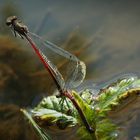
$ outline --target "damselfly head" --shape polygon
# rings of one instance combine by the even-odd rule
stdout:
[[[12,25],[15,20],[17,20],[17,17],[15,16],[12,16],[8,17],[6,21],[6,25],[8,26]]]
[[[28,33],[28,29],[27,26],[22,23],[16,16],[12,16],[8,17],[6,21],[6,25],[10,27],[13,31],[15,35],[16,38],[16,33],[17,33],[22,37],[20,38],[26,37],[24,36]]]

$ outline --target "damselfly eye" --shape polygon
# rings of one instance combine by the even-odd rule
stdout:
[[[8,17],[6,21],[6,25],[9,26],[13,23],[14,20],[17,20],[17,17],[15,16],[12,16]]]
[[[12,24],[11,21],[6,21],[6,25],[9,26]]]

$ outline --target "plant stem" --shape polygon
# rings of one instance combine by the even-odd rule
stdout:
[[[86,128],[89,132],[89,133],[93,133],[94,131],[94,130],[90,125],[87,120],[81,108],[78,104],[74,97],[73,98],[72,94],[67,91],[64,93],[65,98],[66,97],[69,98],[75,107],[79,114],[81,118],[81,119],[83,122]]]

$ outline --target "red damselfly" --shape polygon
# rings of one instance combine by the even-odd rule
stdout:
[[[72,102],[77,110],[85,126],[89,132],[93,132],[93,130],[90,126],[82,110],[79,106],[74,98],[71,93],[71,89],[80,85],[83,81],[85,77],[86,71],[86,67],[84,63],[77,58],[77,57],[66,51],[54,44],[48,41],[43,40],[42,38],[35,34],[30,32],[26,26],[15,16],[10,16],[12,17],[8,17],[6,23],[14,32],[15,36],[18,34],[19,35],[23,38],[27,39],[30,44],[50,74],[54,81],[57,87],[60,94],[59,96],[63,96],[69,98]],[[67,65],[65,65],[65,72],[60,72],[57,68],[56,60],[59,59],[61,61],[60,57],[66,60]]]

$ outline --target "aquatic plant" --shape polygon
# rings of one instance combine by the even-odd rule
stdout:
[[[79,139],[98,140],[112,140],[119,139],[119,135],[122,128],[111,119],[110,114],[115,112],[116,113],[124,107],[128,107],[126,106],[133,102],[135,102],[132,104],[136,104],[136,102],[139,98],[140,90],[140,79],[133,77],[130,76],[125,78],[119,79],[101,89],[99,93],[95,95],[88,91],[88,89],[84,91],[83,90],[80,94],[74,91],[72,93],[74,97],[83,111],[88,121],[92,127],[95,131],[94,133],[90,133],[87,131],[76,110],[72,104],[70,100],[66,99],[61,105],[62,100],[60,98],[56,98],[56,96],[50,96],[43,98],[41,102],[33,109],[32,108],[30,112],[31,117],[35,120],[40,127],[45,128],[47,134],[47,131],[51,131],[51,127],[55,127],[56,133],[60,132],[64,130],[69,130],[69,128],[75,128],[76,134],[76,136],[77,134]],[[130,110],[129,114],[133,113]],[[55,136],[55,131],[54,134]]]

